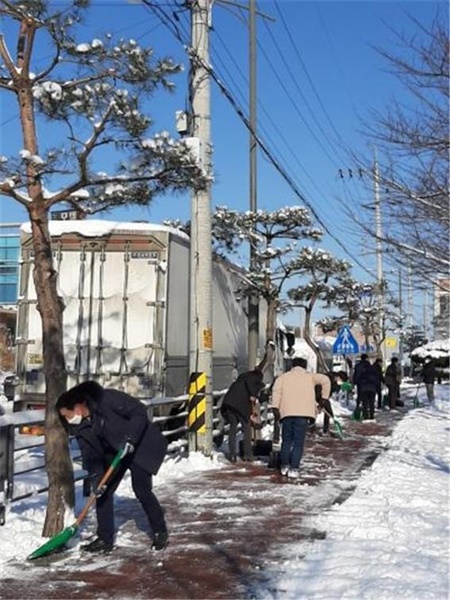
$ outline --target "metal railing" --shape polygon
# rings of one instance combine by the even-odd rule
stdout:
[[[34,494],[47,491],[48,487],[45,469],[45,452],[44,448],[45,436],[43,430],[45,410],[31,410],[7,414],[0,417],[0,526],[5,523],[5,503],[25,498]],[[168,452],[172,454],[188,453],[188,431],[187,422],[188,394],[174,398],[157,398],[141,399],[147,408],[149,419],[158,424],[169,443]],[[214,402],[213,417],[213,434],[216,446],[220,446],[226,428],[220,415],[219,402],[226,390],[213,393]],[[87,474],[82,468],[80,452],[76,440],[72,439],[70,443],[70,452],[74,467],[75,482],[84,481]],[[36,431],[32,429],[42,428],[42,436]]]

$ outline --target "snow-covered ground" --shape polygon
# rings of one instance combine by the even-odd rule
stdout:
[[[287,541],[275,554],[284,558],[275,561],[269,557],[264,564],[265,584],[254,592],[254,596],[263,599],[280,599],[331,600],[341,599],[412,600],[445,600],[449,598],[450,555],[449,550],[449,495],[450,485],[449,414],[450,408],[449,385],[436,386],[436,401],[433,407],[427,405],[423,385],[418,392],[423,407],[408,411],[386,442],[387,448],[370,467],[362,473],[356,489],[350,498],[319,515],[311,516],[308,525],[327,532],[326,539],[296,544]],[[0,573],[2,577],[21,577],[16,565],[44,542],[40,536],[45,514],[46,495],[40,494],[8,506],[5,525],[0,528]],[[220,452],[210,460],[195,452],[187,459],[168,459],[155,480],[155,491],[164,499],[164,494],[178,488],[181,480],[201,471],[225,468]],[[125,478],[118,491],[119,499],[133,496],[129,480]],[[119,532],[118,543],[125,546],[132,544],[125,532]],[[283,494],[298,494],[297,486],[283,486]],[[411,385],[405,392],[412,399],[415,389]],[[336,406],[337,413],[345,414],[349,408]],[[78,498],[77,506],[81,506],[86,499]],[[68,515],[67,525],[73,521],[73,515]],[[198,498],[192,498],[191,503],[198,503]]]
[[[313,524],[328,533],[325,539],[308,546],[294,545],[285,548],[285,562],[267,566],[267,571],[271,573],[270,591],[261,591],[260,598],[336,599],[419,600],[426,599],[445,600],[450,597],[450,539],[449,516],[450,498],[449,387],[436,385],[437,399],[433,407],[426,406],[409,412],[398,425],[388,443],[389,447],[361,477],[353,495],[341,505],[334,505],[328,512],[314,519]],[[419,390],[420,401],[425,404],[425,393]]]

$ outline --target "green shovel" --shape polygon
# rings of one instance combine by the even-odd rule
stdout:
[[[91,507],[96,501],[98,493],[104,485],[106,485],[122,458],[123,453],[122,449],[120,449],[98,484],[96,489],[90,496],[86,504],[74,523],[60,532],[50,539],[44,544],[38,548],[27,557],[27,560],[33,560],[37,558],[45,556],[64,547],[68,540],[72,538],[78,530],[79,526],[86,516]]]
[[[345,439],[344,438],[343,428],[339,421],[329,413],[326,409],[322,407],[322,409],[327,416],[333,421],[336,433],[341,440]]]

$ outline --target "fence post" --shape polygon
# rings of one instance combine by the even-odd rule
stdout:
[[[4,525],[5,521],[5,514],[6,510],[5,505],[7,500],[12,500],[13,494],[14,466],[14,436],[15,430],[14,425],[5,425],[0,427],[0,526]]]

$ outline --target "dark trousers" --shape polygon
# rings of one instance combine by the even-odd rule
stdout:
[[[399,395],[399,387],[400,387],[398,383],[390,383],[392,384],[387,384],[388,389],[388,393],[389,403],[390,409],[395,409],[396,407],[397,399]]]
[[[147,516],[152,533],[159,533],[166,530],[166,525],[163,511],[159,502],[152,490],[152,475],[148,473],[141,467],[134,462],[132,456],[125,458],[119,466],[116,472],[108,485],[105,493],[98,499],[96,504],[97,524],[97,533],[98,537],[108,543],[113,543],[115,531],[114,514],[114,493],[118,486],[126,470],[129,469],[131,474],[132,488],[135,495],[141,504]]]
[[[428,401],[431,403],[434,401],[434,384],[432,383],[425,383],[425,385],[427,396]]]
[[[282,441],[280,453],[281,462],[281,466],[287,466],[298,470],[303,453],[308,423],[308,418],[297,416],[283,418],[281,422],[282,426]]]
[[[362,405],[363,415],[363,419],[373,419],[374,417],[375,399],[376,391],[362,390],[359,395],[359,399]]]
[[[322,399],[322,407],[324,412],[323,429],[323,433],[327,433],[329,429],[330,419],[334,417],[333,411],[330,400],[328,399]]]
[[[383,405],[383,398],[382,387],[381,385],[377,387],[377,393],[376,391],[377,399],[377,405],[378,409],[382,409]]]
[[[252,443],[252,434],[250,421],[247,419],[240,413],[229,408],[223,414],[225,420],[229,423],[228,443],[229,449],[229,456],[235,458],[237,455],[237,447],[236,440],[238,425],[240,422],[243,432],[243,442],[244,458],[250,458],[253,456]]]

